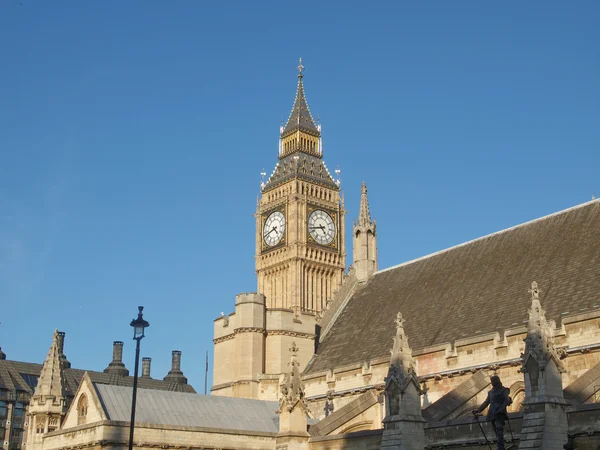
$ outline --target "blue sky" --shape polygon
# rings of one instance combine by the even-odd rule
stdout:
[[[142,356],[153,356],[153,375],[163,377],[169,369],[171,349],[183,350],[182,368],[198,392],[203,390],[204,352],[212,349],[213,318],[233,310],[235,293],[255,291],[253,213],[263,167],[269,173],[277,161],[278,124],[289,114],[295,94],[297,58],[304,58],[306,95],[312,112],[322,120],[325,162],[332,169],[339,167],[346,200],[348,229],[357,214],[361,181],[368,182],[371,210],[378,222],[380,267],[384,268],[590,200],[594,193],[600,197],[600,52],[599,3],[594,1],[482,2],[332,2],[66,1],[0,0],[0,345],[11,360],[43,361],[55,327],[67,332],[65,352],[75,367],[102,370],[111,360],[112,340],[123,340],[126,366],[133,372],[134,347],[129,323],[141,303],[151,324],[142,346]]]

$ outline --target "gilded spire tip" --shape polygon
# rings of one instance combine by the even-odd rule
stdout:
[[[303,73],[304,67],[302,64],[302,59],[300,56],[299,61],[299,65],[297,67],[298,73],[299,71],[298,77],[301,78],[303,77]]]

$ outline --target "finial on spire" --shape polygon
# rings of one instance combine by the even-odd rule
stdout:
[[[302,64],[302,59],[300,56],[299,61],[299,66],[298,64],[297,69],[299,73],[298,77],[301,78],[303,77],[303,73],[304,67]]]
[[[397,324],[396,325],[397,330],[403,329],[403,325],[405,321],[400,311],[399,313],[398,311],[396,319],[393,321]]]
[[[538,285],[536,281],[533,281],[531,284],[531,289],[528,290],[529,293],[531,293],[531,299],[534,300],[539,300],[539,295],[541,291],[538,287]]]
[[[368,200],[367,193],[367,184],[363,181],[361,188],[361,198],[359,212],[358,222],[358,226],[365,227],[370,227],[373,225],[370,213]]]
[[[299,349],[294,341],[293,343],[292,341],[292,345],[289,349],[289,352],[290,350],[292,361],[293,359],[294,361],[297,356]]]

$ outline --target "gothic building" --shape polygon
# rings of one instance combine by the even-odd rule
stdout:
[[[17,450],[26,448],[41,449],[43,436],[62,428],[67,411],[73,404],[74,397],[85,374],[94,383],[99,385],[132,386],[133,378],[122,361],[123,341],[113,342],[113,355],[112,360],[103,372],[86,371],[72,367],[64,352],[65,333],[57,330],[53,334],[50,348],[43,364],[8,360],[5,353],[0,350],[0,439],[3,444],[0,448],[7,450]],[[180,371],[181,352],[176,350],[172,354],[172,370],[162,379],[154,378],[151,373],[151,358],[143,357],[139,387],[146,389],[193,393],[194,389]],[[87,406],[80,401],[79,408],[80,412],[85,411]]]
[[[147,377],[140,385],[133,445],[137,450],[162,449],[350,450],[369,449],[489,449],[495,442],[494,430],[487,421],[476,425],[471,413],[486,397],[492,375],[499,375],[513,400],[508,409],[507,448],[599,450],[600,439],[600,200],[595,200],[389,268],[378,268],[376,224],[370,213],[366,183],[360,189],[360,205],[352,230],[352,266],[345,268],[345,209],[339,183],[325,166],[320,125],[314,122],[305,96],[303,67],[300,63],[296,96],[288,122],[281,127],[278,160],[270,176],[263,183],[256,213],[256,254],[257,292],[237,295],[233,312],[214,320],[214,382],[210,396],[196,395],[179,369],[179,354],[173,353],[173,370],[161,382]],[[15,393],[10,411],[18,410],[15,399],[29,400],[28,417],[20,429],[28,431],[27,445],[35,450],[124,449],[128,443],[131,383],[120,357],[122,343],[115,343],[113,361],[103,374],[71,370],[62,350],[61,334],[57,332],[44,366],[29,370],[26,364],[0,360],[0,396],[8,384]],[[3,421],[5,437],[11,434]]]
[[[516,413],[522,411],[528,396],[521,361],[528,329],[528,306],[523,293],[534,279],[547,290],[544,299],[551,322],[553,344],[564,360],[560,384],[568,401],[558,399],[554,405],[593,403],[600,384],[594,388],[600,369],[600,225],[600,202],[596,200],[390,268],[379,269],[377,258],[377,229],[370,213],[366,186],[363,182],[358,218],[352,229],[352,266],[345,272],[345,209],[338,182],[331,176],[323,160],[320,125],[316,125],[310,113],[304,89],[301,63],[296,96],[290,117],[280,132],[279,160],[269,178],[261,185],[261,196],[256,215],[256,265],[259,292],[237,296],[234,313],[215,319],[215,357],[213,394],[279,401],[288,348],[295,341],[310,418],[322,421],[311,426],[311,441],[334,434],[384,429],[386,410],[385,381],[390,362],[390,340],[394,335],[393,317],[401,311],[411,343],[423,417],[429,424],[445,420],[462,420],[483,399],[491,374],[499,374],[510,389],[514,400],[511,410]],[[561,432],[566,437],[566,424],[563,420]],[[432,436],[432,427],[424,428]]]

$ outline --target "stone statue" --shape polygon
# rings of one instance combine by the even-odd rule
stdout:
[[[487,420],[491,422],[497,437],[497,450],[505,450],[504,441],[504,424],[507,419],[507,408],[511,402],[509,394],[509,389],[503,386],[499,377],[495,375],[490,377],[492,388],[488,393],[487,397],[483,404],[478,408],[473,410],[473,414],[477,415],[487,407],[490,406],[487,415]]]

